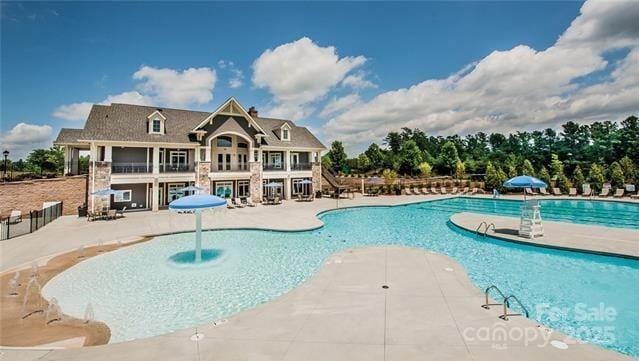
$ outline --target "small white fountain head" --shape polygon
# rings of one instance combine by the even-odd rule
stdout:
[[[95,318],[94,311],[93,307],[91,303],[88,303],[85,309],[83,321],[85,322],[83,323],[88,323],[94,321]]]
[[[77,250],[78,256],[78,258],[83,258],[85,257],[85,253],[84,246],[79,246]]]
[[[117,242],[117,247],[120,248],[122,247],[122,242],[123,241],[119,240]]]
[[[62,313],[59,305],[57,300],[54,296],[49,302],[49,304],[46,311],[45,312],[45,322],[47,326],[53,322],[59,321],[62,321]]]
[[[97,244],[97,252],[102,253],[100,252],[104,252],[103,246],[104,248],[104,242],[100,239]]]
[[[30,277],[32,278],[36,278],[39,277],[39,267],[37,261],[33,261],[31,264],[31,273]]]
[[[22,306],[21,312],[21,316],[23,319],[35,313],[44,311],[42,302],[41,293],[41,286],[37,278],[33,276],[29,281],[25,289]],[[31,304],[28,301],[35,298],[35,302]]]
[[[9,292],[9,296],[17,296],[18,294],[17,290],[18,286],[18,282],[16,278],[13,278],[9,280],[8,284]]]

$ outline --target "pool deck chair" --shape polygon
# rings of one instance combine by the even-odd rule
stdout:
[[[577,196],[577,189],[575,188],[570,188],[569,191],[569,196]]]
[[[446,187],[441,187],[441,194],[447,194],[447,192]]]
[[[635,194],[631,195],[631,198],[634,199],[639,199],[639,192],[638,190],[637,194]]]
[[[405,187],[407,188],[404,188],[404,191],[405,195],[413,195],[413,193],[412,193],[410,188],[409,187]]]
[[[545,189],[547,188],[543,187],[539,189],[539,194],[543,196],[545,196],[552,195]]]
[[[555,187],[553,188],[552,189],[553,193],[551,193],[555,196],[561,196],[563,195],[560,189],[560,188]],[[575,194],[576,193],[576,189],[574,188],[570,188],[575,190]]]
[[[609,195],[610,189],[611,188],[605,187],[601,190],[601,191],[599,195],[597,196],[602,197],[607,197]]]
[[[469,187],[464,187],[462,191],[461,190],[460,194],[464,195],[468,193],[469,191]]]
[[[256,204],[252,202],[251,198],[250,197],[246,197],[244,200],[244,204],[249,207],[256,207]]]
[[[430,191],[425,187],[424,186],[421,190],[421,193],[424,195],[429,195],[430,193]]]
[[[20,210],[12,210],[8,221],[10,223],[18,223],[22,221],[22,214]]]
[[[439,193],[436,189],[435,187],[431,187],[430,191],[431,191],[432,194],[439,194]]]
[[[233,198],[233,202],[236,207],[241,208],[245,207],[244,203],[243,205],[240,199],[238,198]]]
[[[625,192],[624,188],[617,188],[614,194],[613,193],[613,197],[618,198],[619,198],[623,197]]]
[[[227,208],[230,209],[234,209],[236,208],[234,204],[233,204],[231,199],[229,197],[226,201],[227,205]]]
[[[478,188],[474,187],[474,189],[473,187],[469,194],[472,195],[477,194],[478,192]]]
[[[535,192],[530,188],[525,188],[525,190],[526,194],[531,195],[536,195],[539,194]]]
[[[585,197],[590,197],[592,194],[593,193],[591,188],[588,185],[587,187],[583,187],[583,191],[582,196]]]
[[[422,194],[418,188],[416,187],[411,189],[413,190],[412,191],[414,195],[422,195]]]
[[[458,193],[458,189],[457,187],[453,187],[452,192],[451,190],[451,194],[456,194]]]

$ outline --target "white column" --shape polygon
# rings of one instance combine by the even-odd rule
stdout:
[[[64,146],[64,171],[63,175],[67,175],[67,174],[71,173],[70,166],[71,166],[70,162],[71,163],[70,155],[71,149],[70,150],[69,146]]]
[[[207,162],[211,162],[211,148],[212,147],[209,146],[205,147],[205,157],[204,161]]]
[[[152,206],[151,208],[153,212],[157,212],[159,209],[159,181],[157,178],[153,180],[152,191]]]
[[[159,174],[159,169],[160,161],[159,154],[160,148],[158,147],[154,147],[153,150],[153,154],[152,156],[153,160],[152,164],[153,170],[153,174]]]
[[[106,162],[112,162],[112,146],[108,145],[106,145],[104,149],[105,149],[104,160]]]
[[[291,164],[290,166],[291,161],[290,150],[286,150],[285,154],[286,166],[286,171],[289,172],[291,171]]]
[[[291,187],[292,189],[291,179],[290,175],[286,175],[288,176],[284,179],[285,185],[284,183],[285,199],[290,200],[291,198]],[[290,172],[290,167],[289,170]]]

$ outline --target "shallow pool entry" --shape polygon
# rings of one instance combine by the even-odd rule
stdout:
[[[452,257],[460,265],[443,265],[437,268],[443,273],[465,271],[472,282],[482,290],[494,284],[507,294],[516,294],[531,314],[531,319],[578,339],[635,356],[639,356],[639,293],[633,286],[639,284],[639,261],[591,254],[550,249],[477,237],[471,232],[461,231],[448,223],[450,216],[463,210],[482,213],[517,214],[518,202],[473,199],[467,200],[452,199],[397,207],[362,207],[323,213],[321,218],[325,225],[319,229],[301,232],[286,232],[247,230],[223,230],[202,233],[203,262],[194,265],[193,233],[167,235],[83,261],[52,279],[42,290],[47,299],[55,297],[64,313],[82,319],[87,304],[93,304],[96,320],[105,322],[111,329],[112,343],[164,334],[171,331],[212,323],[269,301],[288,292],[310,278],[324,263],[339,264],[344,260],[330,256],[352,247],[393,245],[419,248]],[[619,226],[639,220],[639,205],[617,205],[603,204],[588,206],[582,201],[567,200],[541,204],[548,217],[570,215],[573,222],[607,224],[614,215]],[[598,317],[584,317],[584,310],[606,310]],[[484,301],[477,299],[478,306]]]

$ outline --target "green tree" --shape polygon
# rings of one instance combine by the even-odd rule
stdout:
[[[553,187],[553,183],[552,183],[550,175],[547,169],[543,166],[542,166],[539,171],[538,174],[538,178],[543,181],[549,186],[547,187]]]
[[[552,176],[560,178],[564,173],[564,169],[563,164],[559,159],[558,155],[556,154],[551,154],[551,166]]]
[[[330,158],[333,171],[342,171],[346,164],[347,156],[344,149],[342,142],[338,141],[334,141],[331,145],[331,149],[328,154],[330,154],[329,158]]]
[[[613,186],[619,188],[623,187],[625,182],[624,175],[622,168],[619,163],[615,161],[611,164],[610,169],[610,179]]]
[[[619,164],[623,172],[626,182],[631,183],[635,182],[637,179],[637,172],[632,160],[627,156],[624,156],[624,157],[620,159]]]
[[[497,168],[489,161],[486,166],[486,170],[485,181],[487,187],[491,189],[498,189],[502,187],[503,181],[502,175],[500,173],[500,169]]]
[[[535,172],[532,164],[528,159],[524,159],[521,170],[522,170],[522,175],[535,176]]]
[[[373,169],[378,169],[382,167],[384,162],[384,155],[380,147],[376,143],[372,143],[364,153],[368,158],[370,162],[370,167]]]
[[[398,175],[397,174],[394,170],[389,169],[385,169],[382,174],[382,178],[384,179],[386,185],[393,185],[396,180]]]
[[[580,166],[578,164],[573,172],[572,178],[573,182],[573,184],[578,188],[582,186],[585,182],[585,178],[582,171]]]
[[[558,185],[562,192],[568,192],[570,188],[574,187],[573,186],[573,185],[569,178],[564,174],[563,174],[558,177]]]
[[[399,156],[400,166],[400,171],[406,174],[411,174],[412,176],[414,170],[416,170],[419,165],[422,161],[422,153],[413,140],[404,140],[401,144]]]
[[[455,178],[458,179],[464,179],[466,178],[466,174],[464,162],[463,163],[460,159],[456,164],[455,169]]]
[[[600,191],[605,181],[604,175],[602,167],[595,163],[593,163],[590,168],[588,179],[591,184],[592,188],[596,190],[596,191]]]
[[[427,162],[421,162],[418,167],[422,175],[427,178],[431,176],[432,170],[432,169],[431,165]]]
[[[460,160],[457,149],[454,143],[450,141],[446,141],[441,148],[441,151],[438,158],[438,162],[443,172],[450,175],[453,174],[458,161]]]
[[[369,169],[370,165],[370,161],[368,157],[367,157],[365,153],[363,153],[359,155],[357,159],[357,165],[359,170],[362,171],[366,171]]]
[[[55,173],[62,174],[64,167],[64,153],[62,149],[57,147],[53,147],[49,149],[35,149],[27,156],[26,167],[29,172],[35,173],[41,175],[45,173]]]
[[[396,154],[399,152],[401,145],[402,141],[402,137],[399,133],[395,132],[390,132],[384,140],[385,144],[389,147],[390,151]]]

